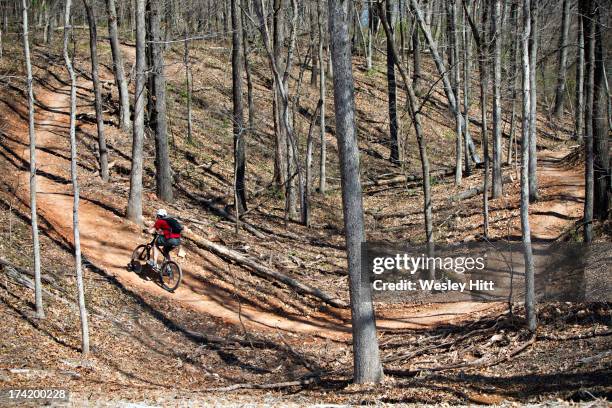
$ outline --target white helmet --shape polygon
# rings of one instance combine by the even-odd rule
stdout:
[[[156,212],[156,216],[159,217],[167,217],[168,214],[166,210],[164,209],[158,209]]]

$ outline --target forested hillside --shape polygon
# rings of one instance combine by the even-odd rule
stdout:
[[[0,315],[4,322],[0,345],[0,405],[57,403],[73,406],[141,404],[145,406],[306,406],[314,404],[545,404],[607,406],[611,398],[612,188],[610,145],[612,100],[609,89],[611,12],[606,0],[133,0],[0,0]],[[423,264],[404,277],[400,262],[441,258],[439,266]],[[464,274],[467,258],[483,255],[487,262],[482,271]],[[496,289],[472,289],[471,278],[495,282]],[[445,259],[462,261],[460,272],[441,266]],[[41,389],[35,398],[17,391]],[[424,287],[407,290],[410,278]],[[54,388],[68,394],[47,395]]]

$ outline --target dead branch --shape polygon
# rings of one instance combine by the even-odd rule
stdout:
[[[183,236],[192,241],[197,245],[225,259],[247,267],[259,276],[281,282],[294,289],[300,293],[313,296],[320,299],[334,307],[343,308],[347,307],[347,304],[341,300],[326,293],[316,288],[310,286],[271,269],[245,256],[222,245],[214,243],[190,231],[185,231]]]

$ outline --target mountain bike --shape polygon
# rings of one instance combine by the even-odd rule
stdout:
[[[175,291],[181,282],[182,278],[182,271],[180,266],[172,260],[169,253],[165,253],[162,249],[158,247],[164,258],[164,261],[158,266],[152,268],[159,276],[161,286],[166,290],[170,292]],[[147,262],[152,258],[152,253],[158,234],[154,234],[152,241],[150,243],[138,245],[133,252],[128,269],[140,274],[144,265],[150,267]]]

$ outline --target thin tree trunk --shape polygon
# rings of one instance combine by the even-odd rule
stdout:
[[[136,56],[135,79],[135,91],[134,114],[132,149],[131,157],[132,161],[130,179],[130,189],[127,209],[126,214],[127,218],[139,225],[142,225],[142,193],[143,187],[142,183],[143,163],[144,118],[145,90],[146,72],[147,68],[145,50],[145,0],[136,0]]]
[[[389,129],[390,133],[390,161],[395,164],[399,164],[400,159],[398,145],[398,130],[397,107],[396,87],[395,66],[392,49],[393,49],[395,40],[393,28],[391,26],[389,36],[387,36],[387,53],[386,57],[387,67],[388,104]],[[391,4],[391,0],[386,0],[386,13],[389,19],[392,19],[392,13],[393,5]]]
[[[326,154],[327,150],[325,137],[326,131],[326,74],[324,64],[324,51],[323,47],[324,29],[324,15],[323,0],[317,0],[318,27],[319,33],[319,45],[318,49],[319,67],[319,92],[321,104],[320,122],[320,157],[319,180],[319,192],[324,195],[326,191]]]
[[[150,82],[153,86],[149,96],[152,107],[150,114],[150,121],[149,125],[154,132],[155,136],[156,154],[155,162],[156,172],[156,193],[158,198],[166,202],[173,202],[172,173],[169,156],[167,129],[166,88],[166,83],[164,69],[164,60],[162,44],[161,25],[161,10],[160,0],[149,0],[149,4],[150,10],[148,15],[149,21],[151,43],[149,43],[151,60],[151,73]]]
[[[418,21],[420,27],[425,37],[438,71],[442,78],[443,87],[448,101],[451,112],[457,117],[456,114],[459,109],[456,96],[453,90],[448,77],[448,72],[438,51],[436,42],[433,37],[425,21],[424,17],[417,0],[410,0],[411,6]],[[480,163],[480,159],[477,154],[475,147],[471,139],[469,139],[468,147],[473,159],[476,163]],[[462,127],[464,127],[463,121],[463,117],[459,115]]]
[[[233,125],[234,147],[235,181],[234,187],[236,200],[237,219],[247,208],[245,180],[245,170],[246,166],[245,153],[244,127],[242,93],[242,71],[243,67],[242,54],[242,26],[239,0],[231,0],[232,42],[232,84],[233,106]]]
[[[109,178],[108,159],[108,152],[105,139],[101,89],[99,78],[98,69],[97,40],[97,33],[96,18],[92,7],[87,0],[83,0],[89,26],[91,65],[92,81],[94,89],[95,101],[95,107],[97,126],[100,175],[103,181],[107,182]]]
[[[593,105],[593,185],[593,217],[603,221],[608,217],[610,193],[610,167],[608,135],[607,96],[605,84],[605,71],[603,47],[603,26],[601,19],[602,1],[595,0],[595,14],[592,24],[594,24],[594,82]]]
[[[463,84],[464,88],[463,93],[464,119],[464,143],[466,147],[464,150],[465,174],[466,176],[470,176],[472,172],[471,167],[471,160],[469,156],[468,141],[471,140],[469,124],[470,124],[469,115],[471,92],[470,80],[471,78],[471,43],[467,29],[467,15],[466,17],[467,10],[463,10],[463,14],[464,18],[462,30],[463,46],[463,54],[464,60],[463,64],[464,72],[464,79]]]
[[[481,106],[481,132],[484,162],[483,199],[483,235],[488,238],[489,222],[488,200],[489,182],[489,171],[488,124],[488,104],[489,68],[489,60],[487,28],[487,20],[489,12],[490,3],[487,1],[482,12],[482,35],[479,44],[479,60],[480,82]]]
[[[304,218],[304,223],[306,226],[310,226],[310,216],[311,212],[310,207],[310,200],[312,181],[312,166],[313,144],[313,132],[317,117],[318,116],[323,102],[319,100],[312,117],[307,138],[306,149],[306,170],[304,196],[304,206],[303,210]]]
[[[491,27],[493,46],[493,69],[494,73],[493,84],[493,154],[492,172],[493,174],[492,181],[492,197],[497,198],[501,197],[503,184],[501,164],[502,164],[502,127],[501,104],[501,46],[502,38],[500,14],[500,0],[493,0],[493,4],[491,8],[492,14]]]
[[[593,21],[594,13],[594,7],[593,0],[579,0],[580,15],[582,20],[585,55],[585,78],[584,82],[585,92],[584,144],[585,152],[585,195],[583,224],[584,222],[583,241],[586,243],[591,243],[593,237],[592,228],[594,191],[593,136],[594,79],[594,55],[595,47]]]
[[[584,58],[585,58],[584,47],[584,34],[582,18],[579,15],[578,22],[578,36],[576,56],[576,79],[575,102],[575,124],[574,137],[578,142],[582,143],[583,139],[584,101],[584,81],[585,77],[584,68],[585,63]]]
[[[82,353],[86,356],[89,352],[89,336],[88,317],[85,302],[80,242],[79,225],[79,194],[77,166],[76,125],[77,93],[76,95],[77,80],[68,51],[69,40],[72,30],[70,21],[71,13],[71,0],[66,0],[65,4],[64,27],[64,35],[63,52],[66,66],[71,80],[70,97],[70,113],[69,128],[71,152],[71,176],[73,188],[73,242],[75,253],[75,263],[79,310],[81,323],[82,345]]]
[[[536,71],[537,65],[538,33],[539,28],[538,19],[539,8],[538,4],[540,0],[531,0],[531,10],[530,14],[531,22],[531,28],[529,45],[530,67],[531,72],[530,75],[530,95],[531,99],[530,106],[531,112],[529,146],[529,196],[530,202],[534,202],[538,200],[539,196],[538,190],[537,167],[537,75]]]
[[[565,85],[567,66],[567,54],[570,20],[570,16],[569,12],[570,8],[570,0],[563,0],[562,19],[561,34],[559,44],[559,54],[557,76],[557,80],[554,109],[554,117],[558,119],[562,118],[563,112],[565,93]]]
[[[421,54],[420,35],[420,31],[417,19],[414,16],[413,21],[412,39],[413,55],[413,87],[416,93],[420,95],[420,78],[422,77],[421,68]],[[411,9],[414,14],[414,11],[411,7]]]
[[[130,115],[129,93],[127,81],[126,81],[122,55],[118,37],[117,16],[115,4],[115,0],[106,0],[108,19],[108,25],[109,35],[115,80],[119,95],[120,127],[127,132],[131,128]]]
[[[24,56],[26,66],[28,101],[28,119],[30,162],[30,194],[31,224],[33,247],[33,252],[35,287],[35,299],[36,317],[42,320],[45,316],[42,295],[41,268],[40,249],[37,210],[37,191],[36,158],[36,138],[33,85],[32,68],[30,52],[27,0],[22,0],[22,17]]]
[[[531,244],[531,236],[529,220],[529,143],[531,128],[532,127],[530,123],[532,119],[530,104],[532,99],[530,96],[531,88],[530,90],[531,83],[530,76],[533,71],[530,68],[529,42],[531,27],[530,8],[530,0],[523,0],[523,32],[521,40],[522,50],[523,104],[521,163],[521,197],[520,201],[521,227],[525,266],[525,283],[526,287],[525,296],[525,307],[528,327],[531,332],[535,331],[537,325],[535,307],[534,267]]]
[[[511,106],[510,131],[507,153],[507,164],[511,164],[512,160],[513,144],[516,144],[516,105],[517,91],[519,84],[519,76],[518,71],[520,56],[520,49],[519,45],[520,37],[518,14],[518,3],[512,3],[511,8],[511,23],[515,26],[514,37],[511,42],[512,45],[510,54],[512,59],[511,74],[512,78],[511,81],[512,83],[510,92],[512,96]]]
[[[189,33],[188,29],[185,30],[184,53],[185,77],[186,82],[187,102],[187,142],[192,144],[193,140],[193,130],[192,107],[192,94],[193,90],[192,81],[192,75],[190,57],[190,52],[189,48],[190,42],[188,39]]]
[[[457,7],[456,0],[446,0],[447,8],[449,50],[451,75],[451,82],[454,94],[459,98],[460,78],[459,51],[459,40],[457,32]],[[462,128],[465,124],[460,109],[460,102],[457,98],[457,108],[454,113],[455,117],[456,144],[455,149],[455,185],[459,186],[462,182],[463,171],[462,156]]]
[[[344,220],[346,239],[353,338],[354,383],[378,383],[382,381],[383,375],[379,352],[370,284],[362,281],[361,264],[361,245],[365,238],[362,195],[360,178],[359,152],[355,130],[354,84],[352,71],[351,50],[348,29],[348,1],[329,0],[329,28],[331,47],[331,59],[334,66],[334,103],[336,119],[336,133],[340,163]]]
[[[248,55],[249,57],[249,37],[246,28],[244,13],[241,12],[243,28],[243,49],[244,67],[246,75],[247,85],[247,92],[248,114],[249,114],[248,121],[248,127],[247,134],[250,134],[255,131],[255,114],[253,84],[250,65]],[[242,8],[245,13],[250,13],[248,6],[248,0],[242,0]]]
[[[318,47],[315,45],[317,41],[317,22],[321,17],[319,10],[319,1],[317,1],[316,8],[313,2],[310,6],[309,23],[310,21],[310,35],[312,54],[311,83],[310,81],[311,87],[315,87],[318,83],[318,60],[319,56]],[[321,42],[319,39],[319,44]]]
[[[391,51],[394,56],[394,60],[402,78],[407,95],[407,104],[412,122],[414,126],[420,156],[422,172],[424,205],[423,205],[425,232],[428,249],[433,248],[433,226],[432,205],[431,192],[430,169],[425,138],[420,119],[418,108],[418,101],[414,89],[414,84],[409,82],[408,75],[401,62],[399,53],[394,43]],[[391,32],[388,17],[383,12],[381,20],[388,36]]]

